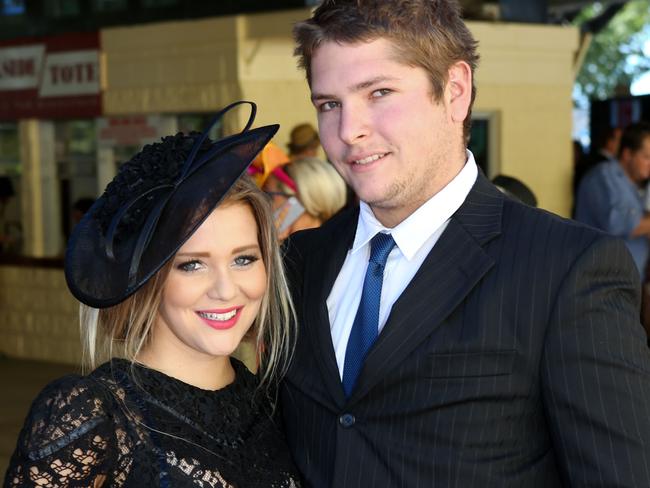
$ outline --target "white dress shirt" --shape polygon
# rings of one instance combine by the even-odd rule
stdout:
[[[457,176],[406,219],[392,229],[384,227],[375,217],[369,206],[361,201],[359,218],[353,246],[349,251],[326,302],[328,310],[333,343],[340,375],[342,379],[347,344],[357,310],[360,302],[365,275],[370,253],[370,241],[377,232],[391,233],[396,243],[388,258],[384,271],[379,314],[379,333],[383,329],[393,305],[410,282],[446,227],[451,217],[465,200],[476,180],[478,172],[472,152],[467,151],[467,162]]]

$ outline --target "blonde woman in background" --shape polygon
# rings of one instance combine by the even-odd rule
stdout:
[[[264,190],[272,196],[275,213],[275,219],[279,238],[284,239],[295,231],[318,227],[344,207],[347,196],[345,183],[336,170],[329,163],[313,157],[308,157],[296,162],[285,165],[271,173],[264,186]]]
[[[300,480],[273,416],[276,384],[284,372],[292,350],[292,312],[268,199],[247,176],[239,177],[276,131],[277,125],[249,130],[256,108],[243,132],[212,143],[207,137],[209,128],[202,134],[177,134],[147,147],[122,166],[119,173],[73,231],[65,259],[66,280],[73,295],[82,302],[82,331],[92,372],[86,376],[70,375],[49,384],[33,403],[6,475],[4,487],[210,487],[214,488],[251,487],[295,488]],[[231,355],[247,336],[256,344],[260,363],[257,377]]]

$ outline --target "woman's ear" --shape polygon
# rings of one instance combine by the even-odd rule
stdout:
[[[449,114],[453,121],[462,124],[467,117],[471,101],[472,91],[472,74],[470,66],[465,61],[458,61],[449,68],[448,75],[448,80],[445,92],[445,97],[448,104]]]

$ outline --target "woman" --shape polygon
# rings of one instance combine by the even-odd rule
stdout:
[[[252,159],[277,130],[277,125],[248,130],[254,117],[255,107],[243,133],[211,143],[205,134],[177,135],[146,147],[125,165],[75,229],[66,254],[66,280],[71,291],[82,303],[82,326],[87,354],[93,367],[102,356],[112,358],[85,376],[67,376],[48,385],[35,401],[20,436],[5,479],[5,486],[73,487],[82,486],[130,487],[161,486],[245,487],[298,487],[298,478],[281,435],[272,418],[273,384],[284,370],[291,348],[291,310],[267,199],[243,173]],[[253,336],[260,354],[260,381],[231,355],[244,337]]]
[[[300,230],[318,227],[334,215],[345,205],[347,196],[345,183],[332,165],[317,158],[308,157],[275,169],[268,177],[263,188],[272,198],[279,238],[283,239],[292,233]]]

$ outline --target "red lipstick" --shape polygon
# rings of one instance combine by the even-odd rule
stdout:
[[[197,316],[207,325],[214,329],[221,330],[226,330],[235,326],[238,321],[241,314],[242,306],[237,306],[224,309],[201,310],[196,312]]]

